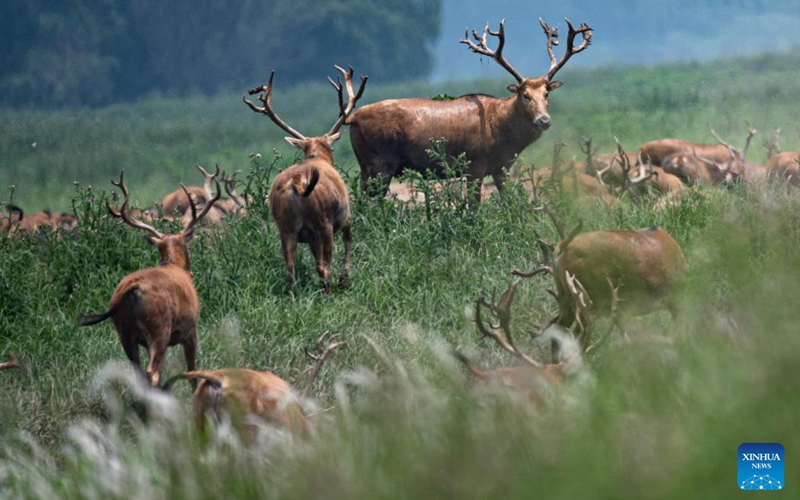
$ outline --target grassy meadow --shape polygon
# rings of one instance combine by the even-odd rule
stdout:
[[[75,210],[81,222],[74,239],[47,233],[33,237],[0,239],[0,356],[13,351],[26,367],[20,372],[0,371],[0,498],[148,499],[277,498],[736,498],[737,447],[744,442],[781,442],[786,449],[786,490],[791,496],[800,478],[800,396],[793,390],[800,381],[800,306],[800,195],[784,185],[699,189],[677,206],[654,212],[655,198],[623,199],[612,205],[555,195],[549,202],[570,229],[582,220],[585,230],[662,226],[681,244],[690,271],[677,320],[659,312],[633,322],[626,338],[618,334],[583,362],[583,371],[539,405],[508,389],[481,390],[449,351],[456,348],[485,368],[514,365],[512,358],[479,334],[472,319],[475,297],[507,286],[510,268],[531,269],[543,263],[535,234],[557,241],[555,227],[518,186],[470,211],[462,199],[432,198],[427,206],[408,207],[394,200],[365,200],[358,191],[358,167],[345,137],[336,147],[337,163],[351,188],[354,238],[350,287],[320,294],[314,263],[306,246],[299,248],[298,283],[292,296],[286,290],[279,238],[267,208],[259,203],[224,229],[204,232],[191,244],[193,277],[201,300],[198,367],[269,369],[291,381],[309,364],[302,350],[326,330],[349,342],[326,363],[307,403],[315,429],[306,441],[267,431],[255,446],[244,446],[225,425],[208,443],[194,432],[188,383],[169,395],[142,389],[134,379],[110,322],[79,329],[73,323],[81,313],[105,311],[113,289],[124,274],[156,264],[157,254],[138,232],[105,219],[105,201],[121,167],[136,204],[145,207],[182,183],[200,184],[194,164],[240,171],[257,197],[266,193],[272,175],[296,159],[270,120],[249,111],[238,95],[169,99],[155,96],[138,103],[68,112],[0,111],[0,187],[0,198],[28,209]],[[591,136],[601,153],[614,151],[614,136],[631,151],[650,138],[675,137],[712,143],[708,126],[741,148],[747,120],[759,130],[747,159],[765,161],[761,142],[780,126],[783,151],[800,148],[797,106],[800,93],[800,55],[771,56],[649,68],[611,67],[563,73],[564,86],[551,96],[552,129],[521,155],[520,166],[550,164],[554,147],[564,142],[563,160],[580,157],[579,139]],[[284,120],[306,135],[325,133],[336,116],[335,92],[327,85],[283,89],[277,71],[273,105]],[[550,277],[519,280],[512,323],[525,352],[547,360],[547,343],[523,335],[556,311]],[[365,103],[391,97],[482,92],[504,96],[506,81],[366,88]],[[182,351],[171,349],[166,377],[184,369]],[[338,276],[343,246],[337,235],[333,271]]]

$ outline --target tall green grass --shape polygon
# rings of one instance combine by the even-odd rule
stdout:
[[[113,162],[92,181],[59,183],[62,196],[73,199],[81,223],[73,238],[48,234],[0,240],[0,354],[13,351],[27,367],[20,373],[0,371],[0,498],[533,498],[728,498],[740,495],[736,483],[736,448],[743,442],[780,442],[787,448],[787,496],[800,476],[794,454],[800,447],[797,355],[800,281],[800,197],[784,186],[702,190],[679,205],[654,213],[651,199],[623,200],[613,205],[564,197],[551,199],[569,230],[582,220],[585,230],[661,225],[676,238],[686,254],[690,274],[677,320],[659,312],[631,323],[627,339],[617,334],[585,363],[586,371],[539,405],[503,388],[480,389],[448,352],[455,347],[486,368],[514,364],[497,346],[480,337],[470,317],[477,294],[505,287],[511,267],[532,268],[543,263],[535,235],[557,241],[556,229],[517,186],[469,211],[463,199],[434,196],[429,205],[407,206],[395,200],[364,200],[346,147],[338,147],[337,157],[352,192],[354,244],[350,287],[323,295],[309,250],[300,247],[296,293],[287,293],[278,235],[267,210],[260,205],[222,230],[203,232],[191,245],[193,274],[201,301],[198,363],[201,368],[246,367],[271,370],[291,381],[307,364],[301,348],[328,330],[349,342],[333,354],[313,389],[313,435],[303,442],[271,429],[256,446],[245,447],[225,426],[205,445],[192,427],[189,387],[177,387],[174,398],[137,387],[110,322],[82,329],[72,326],[78,314],[105,310],[112,290],[125,274],[157,263],[157,254],[136,231],[103,218],[109,182],[123,165],[132,195],[145,205],[164,186],[150,179],[150,170]],[[293,153],[269,151],[278,142],[261,139],[271,127],[243,107],[225,119],[219,99],[191,103],[149,102],[123,109],[92,112],[129,119],[131,136],[183,128],[207,139],[168,147],[151,135],[154,151],[190,172],[200,156],[241,139],[233,131],[250,134],[250,143],[229,146],[254,193],[265,193],[272,173],[294,162]],[[616,112],[590,89],[604,86],[602,70],[592,70],[552,95],[554,121],[565,114],[567,101],[594,111],[563,135],[557,124],[533,150],[547,163],[554,142],[584,135],[617,134],[635,143],[672,129],[677,137],[705,131],[704,105],[714,118],[730,112],[701,98],[696,107],[671,113],[661,104],[618,98],[630,110]],[[512,312],[518,339],[526,351],[545,360],[548,345],[522,335],[555,311],[548,278],[521,281]],[[762,101],[735,104],[729,130],[712,122],[719,133],[736,132],[747,118],[767,130],[780,121],[790,145],[789,106],[759,94]],[[676,89],[689,83],[665,74],[699,69],[677,67],[652,80],[654,88]],[[609,69],[621,81],[659,76],[656,70]],[[183,369],[182,353],[170,351],[166,377]],[[628,115],[660,114],[618,133]],[[766,126],[734,110],[764,109]],[[111,126],[101,120],[86,136],[109,137]],[[340,272],[342,245],[337,237],[333,273]],[[216,123],[193,119],[217,109]],[[76,155],[81,147],[64,138],[64,147]],[[103,141],[86,140],[90,148],[102,149]],[[14,197],[22,204],[24,188],[21,182]],[[20,163],[33,161],[27,153],[19,153]],[[133,146],[123,154],[145,155]]]

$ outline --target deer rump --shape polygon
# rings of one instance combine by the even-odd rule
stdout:
[[[674,315],[676,311],[673,291],[685,271],[685,262],[679,246],[667,232],[657,227],[633,231],[621,229],[584,233],[560,243],[555,251],[553,268],[560,305],[560,313],[563,320],[570,321],[576,316],[574,300],[566,281],[566,272],[572,273],[585,289],[592,302],[589,312],[593,315],[607,315],[612,306],[612,296],[609,292],[609,281],[619,288],[619,308],[622,316],[641,316],[657,310],[668,309]]]
[[[82,316],[78,322],[78,326],[94,325],[111,317],[118,332],[125,332],[125,338],[119,333],[127,354],[129,344],[133,343],[147,347],[157,338],[168,335],[168,346],[173,346],[181,342],[194,331],[199,310],[199,300],[188,272],[171,266],[160,266],[137,271],[123,278],[115,290],[110,301],[109,310],[102,313]]]
[[[270,207],[275,221],[281,233],[297,234],[299,243],[315,243],[325,224],[332,223],[334,234],[349,222],[348,194],[344,183],[332,167],[315,166],[312,161],[298,163],[288,168],[276,176],[269,193]],[[327,175],[319,174],[323,167]]]
[[[235,422],[241,423],[252,439],[258,427],[254,422],[246,422],[248,416],[261,418],[266,422],[288,429],[303,433],[307,431],[307,421],[299,402],[299,398],[294,389],[290,384],[271,372],[245,369],[213,370],[191,371],[173,377],[164,384],[163,390],[169,390],[175,381],[182,379],[199,381],[194,392],[193,401],[195,416],[201,427],[208,416],[220,421],[223,411],[231,414]]]

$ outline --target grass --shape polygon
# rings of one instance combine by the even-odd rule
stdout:
[[[534,232],[555,241],[555,228],[517,189],[472,211],[451,207],[452,200],[436,199],[427,207],[408,208],[392,200],[370,201],[359,197],[354,164],[346,143],[337,148],[337,159],[353,192],[354,230],[351,287],[323,296],[309,251],[301,246],[295,295],[286,293],[278,235],[267,211],[258,207],[222,231],[203,232],[192,244],[192,268],[201,303],[199,365],[204,368],[239,367],[270,369],[291,381],[307,364],[301,349],[325,331],[341,335],[349,344],[333,354],[314,387],[315,432],[303,443],[273,431],[255,447],[244,447],[224,427],[212,442],[203,445],[192,429],[188,387],[177,387],[174,398],[140,389],[133,381],[111,324],[74,328],[77,315],[104,310],[115,284],[128,272],[156,264],[156,253],[137,232],[102,218],[108,182],[125,165],[127,184],[142,205],[188,173],[196,162],[243,168],[255,193],[267,190],[270,174],[294,162],[293,153],[270,154],[280,139],[242,105],[229,112],[225,97],[178,102],[153,100],[130,106],[83,112],[78,117],[3,112],[2,163],[21,165],[2,181],[18,183],[15,200],[27,206],[73,200],[82,225],[73,239],[44,234],[27,239],[0,239],[0,354],[12,351],[27,365],[22,374],[0,371],[0,498],[531,498],[735,498],[736,450],[742,442],[781,442],[790,458],[800,447],[797,355],[799,312],[794,302],[800,281],[800,198],[783,186],[703,190],[680,205],[655,214],[648,199],[612,205],[561,198],[552,201],[570,229],[581,219],[586,230],[661,225],[682,245],[690,270],[677,321],[660,312],[634,323],[628,341],[617,335],[586,362],[588,373],[539,406],[508,390],[479,391],[448,351],[456,347],[485,368],[514,364],[498,347],[481,338],[471,320],[471,304],[482,290],[503,289],[512,267],[532,268],[542,263]],[[715,63],[705,74],[697,67],[592,70],[563,76],[567,85],[553,96],[553,120],[564,117],[521,162],[549,163],[553,144],[564,140],[576,152],[579,136],[613,137],[631,145],[662,134],[703,140],[707,121],[734,143],[747,118],[764,131],[784,126],[784,150],[794,145],[789,94],[773,95],[747,83],[771,72],[792,72],[781,62]],[[514,306],[514,328],[522,333],[554,312],[549,279],[521,281]],[[289,114],[313,89],[286,89],[285,105],[277,93],[274,106],[299,131],[326,129],[329,124],[299,121],[303,113],[320,116],[310,102]],[[64,162],[52,186],[61,201],[47,197],[47,186],[30,199],[27,182],[48,177],[56,157]],[[671,111],[680,87],[698,90],[694,104]],[[27,147],[34,131],[41,131],[37,145],[52,149],[41,164]],[[544,358],[547,346],[519,335],[526,351]],[[166,377],[183,369],[182,353],[171,351]],[[799,477],[797,460],[786,460],[788,492]],[[334,277],[340,269],[342,245],[336,238]],[[327,103],[333,92],[320,86],[316,91]],[[727,70],[735,76],[707,87]],[[140,421],[141,408],[147,408],[148,423]],[[58,132],[72,122],[69,136]]]

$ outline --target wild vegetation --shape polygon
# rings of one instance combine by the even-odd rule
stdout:
[[[236,95],[211,99],[151,100],[92,111],[51,113],[3,111],[0,118],[1,183],[17,185],[4,198],[28,208],[75,209],[79,226],[68,238],[46,231],[27,238],[0,238],[0,354],[14,353],[23,369],[0,371],[0,498],[495,498],[655,498],[736,496],[736,449],[742,442],[780,442],[789,452],[800,448],[797,354],[800,280],[800,196],[786,185],[706,187],[691,192],[681,203],[656,212],[650,197],[609,204],[555,195],[548,201],[570,230],[581,221],[585,230],[661,226],[675,238],[686,256],[688,280],[678,298],[678,318],[661,311],[634,322],[624,339],[618,332],[584,361],[584,371],[538,405],[500,386],[473,390],[474,379],[449,352],[456,348],[483,369],[514,365],[513,359],[479,333],[473,320],[476,297],[505,289],[512,268],[532,269],[544,262],[536,236],[558,240],[552,220],[538,210],[518,183],[510,182],[506,194],[469,209],[466,197],[445,189],[419,206],[361,197],[356,164],[345,139],[337,146],[335,158],[351,194],[353,245],[349,287],[319,292],[312,255],[300,248],[294,294],[287,293],[279,234],[263,201],[273,175],[295,162],[277,131],[252,114]],[[199,439],[192,423],[189,387],[174,387],[175,398],[137,385],[111,325],[77,329],[73,323],[81,313],[102,309],[122,276],[156,264],[156,255],[141,235],[107,218],[105,205],[121,168],[139,207],[198,177],[194,164],[218,162],[227,170],[240,169],[252,201],[246,215],[219,229],[200,232],[192,244],[192,271],[200,302],[198,368],[267,368],[290,382],[308,365],[302,350],[327,331],[348,343],[330,356],[306,402],[312,428],[309,438],[295,441],[277,431],[250,448],[224,427],[208,442]],[[615,136],[632,151],[648,139],[671,136],[709,143],[708,124],[734,144],[744,138],[745,119],[759,129],[749,160],[764,161],[759,140],[781,126],[783,151],[797,149],[798,56],[785,55],[648,69],[619,68],[563,73],[564,86],[551,96],[552,128],[517,162],[521,166],[550,164],[557,144],[564,164],[580,154],[579,138],[590,136],[604,152],[612,152]],[[555,313],[552,278],[540,277],[518,283],[511,317],[521,349],[539,360],[547,359],[549,344],[522,335]],[[323,85],[288,91],[275,111],[300,130],[326,129],[336,111]],[[506,82],[471,82],[455,86],[369,87],[363,99],[487,90],[499,96]],[[170,352],[164,378],[184,370],[181,352]],[[159,221],[156,228],[166,233],[180,230],[179,222]],[[799,477],[797,460],[786,461],[788,479]]]

